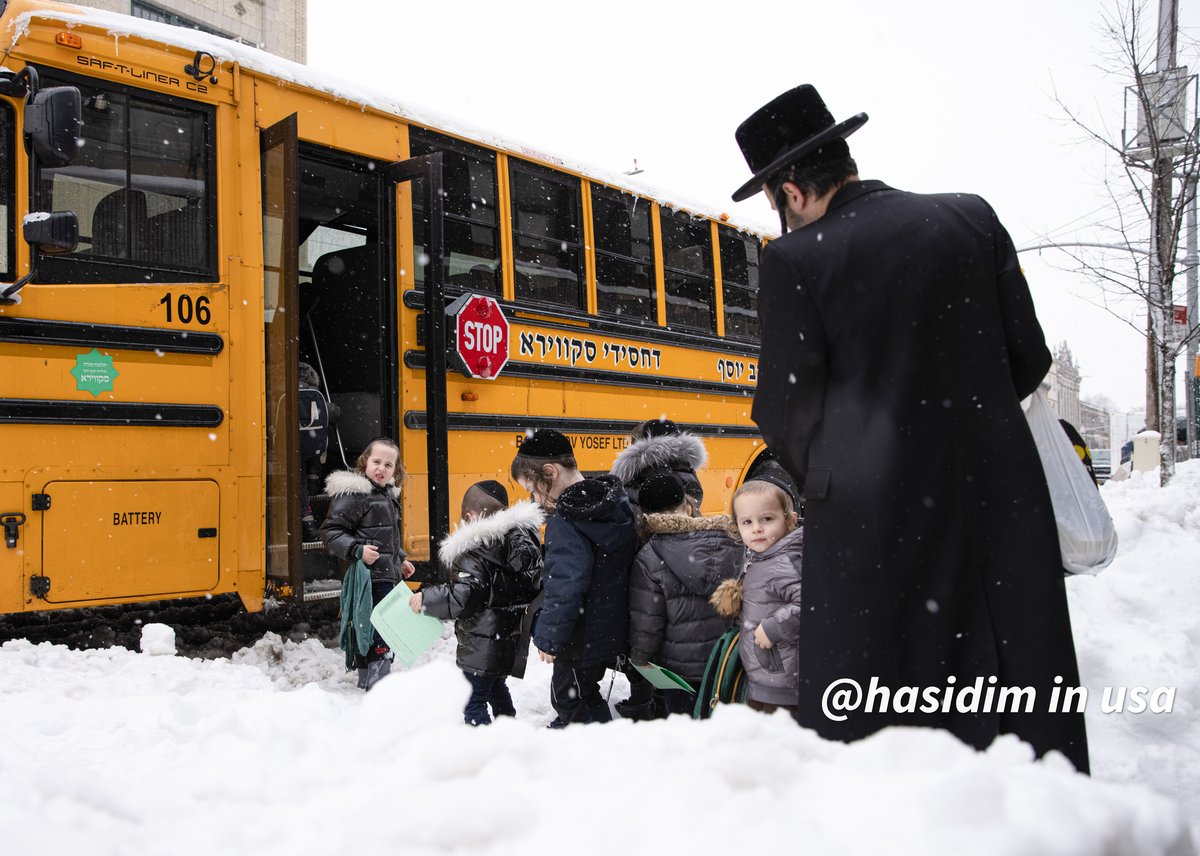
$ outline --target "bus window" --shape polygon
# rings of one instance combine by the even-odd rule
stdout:
[[[715,332],[715,285],[711,245],[711,228],[707,220],[693,217],[685,212],[662,209],[661,215],[666,301],[666,318],[668,326],[694,329],[711,333]]]
[[[15,176],[13,158],[14,144],[14,116],[12,108],[6,103],[0,103],[0,225],[7,237],[0,244],[0,279],[11,281],[15,278],[15,235],[14,212]]]
[[[639,321],[655,321],[656,306],[652,232],[650,223],[651,203],[634,196],[592,184],[591,192],[596,251],[597,305],[599,312]]]
[[[584,278],[582,274],[581,227],[582,214],[580,184],[578,179],[510,158],[515,279],[515,295],[518,300],[533,301],[566,308],[585,309]]]
[[[725,332],[726,336],[758,341],[759,333],[757,310],[758,268],[760,247],[758,239],[754,236],[739,232],[727,226],[719,225],[718,229],[722,279]]]
[[[75,161],[67,167],[38,169],[38,209],[74,211],[79,218],[80,240],[76,252],[41,259],[43,282],[173,282],[215,278],[215,187],[212,179],[213,135],[211,110],[140,93],[114,84],[92,84],[73,81],[82,95],[83,144]]]
[[[444,224],[444,247],[448,290],[470,290],[500,294],[499,232],[496,206],[497,190],[495,154],[489,150],[457,141],[439,134],[412,128],[410,139],[410,150],[413,157],[443,151]],[[428,222],[423,210],[425,194],[422,181],[415,181],[413,191],[414,218],[419,232],[414,236],[417,258],[429,258],[423,250],[428,240]],[[423,287],[426,263],[417,262],[414,280],[419,288]]]

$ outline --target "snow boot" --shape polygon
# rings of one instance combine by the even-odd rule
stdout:
[[[380,680],[390,673],[391,663],[390,659],[379,659],[368,662],[365,670],[360,670],[360,674],[365,671],[365,684],[364,689],[369,690]],[[364,678],[360,677],[360,684]]]

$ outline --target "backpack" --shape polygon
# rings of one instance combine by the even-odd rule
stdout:
[[[304,460],[325,454],[328,443],[329,411],[328,404],[322,393],[317,389],[301,387],[298,394],[299,442],[300,459]]]
[[[747,699],[748,685],[739,654],[740,630],[735,626],[726,631],[716,642],[711,650],[697,694],[697,699],[692,715],[694,719],[708,719],[718,703],[742,703]]]

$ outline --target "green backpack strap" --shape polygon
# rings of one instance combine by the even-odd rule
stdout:
[[[731,627],[715,642],[708,658],[692,715],[694,719],[708,718],[717,704],[744,701],[746,696],[745,678],[738,650],[740,631],[735,627]]]
[[[733,634],[728,640],[719,664],[715,689],[715,698],[722,703],[731,703],[744,700],[745,696],[744,688],[744,670],[741,663],[739,649],[740,631],[729,631]],[[741,693],[741,699],[737,696]]]
[[[693,719],[705,719],[710,715],[715,675],[715,664],[721,656],[725,635],[723,634],[714,644],[709,654],[700,684],[697,690],[697,696],[692,715]]]

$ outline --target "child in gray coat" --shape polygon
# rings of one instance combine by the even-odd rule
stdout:
[[[743,578],[724,582],[713,595],[713,604],[724,616],[740,615],[739,653],[748,682],[748,705],[767,713],[782,708],[796,715],[799,691],[799,622],[801,618],[801,566],[803,537],[791,494],[778,480],[767,478],[748,480],[733,494],[732,515],[746,549]]]

